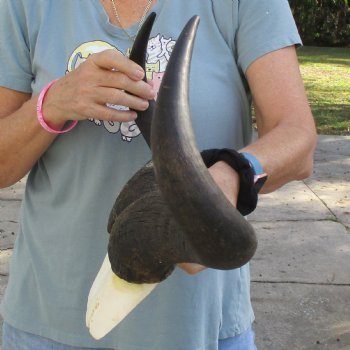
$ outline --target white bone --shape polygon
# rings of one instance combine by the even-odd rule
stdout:
[[[158,283],[152,284],[134,284],[121,279],[112,272],[110,262],[107,254],[91,288],[88,299],[86,317],[86,324],[89,329],[91,335],[96,339],[100,339],[112,330],[116,326],[156,287]]]

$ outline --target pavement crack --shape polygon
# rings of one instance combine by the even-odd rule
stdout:
[[[305,180],[303,180],[304,185],[316,196],[319,200],[327,209],[335,219],[334,221],[335,221],[339,223],[347,229],[347,227],[338,217],[322,198],[307,184]]]
[[[15,198],[1,197],[0,195],[0,201],[7,202],[21,202],[22,200],[22,198]]]

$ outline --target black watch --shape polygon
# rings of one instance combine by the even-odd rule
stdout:
[[[209,149],[201,152],[202,157],[205,164],[208,168],[220,160],[224,161],[234,169],[238,173],[240,180],[240,187],[237,200],[237,210],[244,216],[249,214],[254,211],[257,205],[258,198],[258,194],[267,179],[267,175],[265,173],[257,174],[255,172],[254,167],[250,161],[242,154],[232,149]]]

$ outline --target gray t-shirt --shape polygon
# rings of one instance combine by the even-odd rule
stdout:
[[[133,123],[111,123],[93,119],[77,123],[77,127],[67,134],[59,135],[30,172],[21,211],[20,227],[11,263],[9,284],[2,305],[2,313],[5,320],[17,328],[75,346],[96,347],[111,347],[124,350],[217,350],[217,338],[231,337],[249,328],[254,318],[250,301],[248,265],[231,271],[206,270],[193,277],[178,269],[155,289],[126,319],[98,343],[90,335],[85,325],[85,312],[89,290],[106,253],[108,238],[106,229],[109,212],[118,193],[131,175],[150,159],[150,151]],[[148,47],[147,75],[156,85],[160,82],[173,47],[182,28],[189,18],[196,14],[201,17],[191,68],[190,95],[193,124],[199,149],[228,147],[238,149],[250,142],[251,130],[250,95],[245,76],[246,70],[253,61],[265,54],[283,47],[301,43],[287,0],[188,0],[184,1],[158,0],[153,9],[157,17]],[[125,53],[132,44],[123,31],[110,24],[99,0],[0,0],[0,85],[17,90],[36,94],[49,81],[67,74],[93,53],[109,48],[115,48]],[[134,24],[129,33],[135,33],[138,26]]]

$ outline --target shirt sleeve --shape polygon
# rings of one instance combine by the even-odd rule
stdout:
[[[240,0],[238,7],[238,23],[236,35],[236,42],[237,58],[238,64],[244,73],[245,73],[250,64],[260,57],[270,52],[292,45],[300,45],[301,41],[289,4],[287,0]]]
[[[21,1],[5,0],[0,0],[0,86],[28,93],[32,92],[31,85],[33,78],[31,66],[31,60],[25,12]]]

